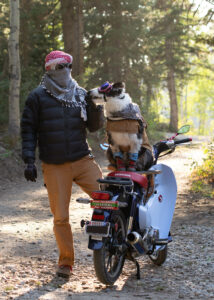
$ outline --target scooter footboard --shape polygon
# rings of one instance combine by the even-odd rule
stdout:
[[[167,239],[170,229],[173,217],[176,202],[177,194],[177,186],[175,177],[173,172],[171,168],[163,164],[159,164],[152,167],[151,170],[159,170],[163,171],[159,174],[155,175],[154,192],[145,205],[140,205],[139,210],[139,218],[140,228],[143,229],[147,228],[152,227],[159,230],[159,239]]]

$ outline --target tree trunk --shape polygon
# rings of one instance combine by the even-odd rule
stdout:
[[[73,56],[73,67],[72,74],[75,76],[81,77],[84,71],[83,62],[83,0],[61,0],[61,13],[62,17],[63,31],[64,47],[65,51]]]
[[[165,42],[165,48],[166,64],[168,68],[167,73],[167,87],[169,92],[170,104],[170,121],[169,126],[170,130],[177,132],[178,126],[178,111],[177,96],[176,92],[175,75],[173,65],[173,53],[172,49],[173,45],[173,39],[171,38],[167,38]],[[172,29],[169,29],[169,33],[170,31]]]
[[[174,73],[172,69],[168,71],[167,84],[168,89],[169,93],[170,101],[170,122],[169,126],[171,130],[177,132],[178,128],[178,110],[177,99],[175,83]]]
[[[20,47],[21,61],[23,69],[27,68],[29,65],[30,55],[30,51],[31,47],[29,39],[30,38],[29,27],[30,26],[29,22],[28,13],[30,10],[32,5],[32,1],[30,0],[20,0],[21,15],[20,20]]]
[[[19,44],[20,21],[19,6],[19,0],[10,0],[10,33],[8,46],[9,58],[9,75],[10,79],[9,94],[9,133],[11,137],[13,143],[15,144],[19,137],[20,125],[20,110],[19,106],[20,84],[21,74],[20,67]]]
[[[149,115],[151,103],[152,93],[152,87],[149,81],[147,81],[145,82],[146,88],[146,93],[143,106],[144,110],[144,114],[146,115]]]
[[[123,63],[123,59],[124,55],[122,51],[120,43],[118,43],[121,37],[121,26],[123,21],[122,14],[121,5],[120,1],[114,1],[114,14],[111,22],[112,24],[112,28],[113,28],[111,41],[114,46],[113,46],[114,48],[117,44],[117,51],[115,51],[111,57],[111,61],[110,68],[111,72],[109,75],[113,82],[123,81],[125,79],[122,73]]]

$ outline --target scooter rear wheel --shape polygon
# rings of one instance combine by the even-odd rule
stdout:
[[[167,257],[167,245],[164,246],[160,248],[151,255],[149,255],[150,258],[154,264],[159,266],[163,264],[165,261]]]
[[[124,215],[121,211],[117,211],[112,213],[111,220],[111,224],[113,225],[112,229],[112,233],[110,237],[105,238],[103,247],[98,250],[94,250],[93,254],[94,264],[96,275],[99,281],[100,281],[104,284],[109,285],[113,285],[120,275],[121,274],[125,259],[125,254],[122,250],[126,235],[126,223]]]

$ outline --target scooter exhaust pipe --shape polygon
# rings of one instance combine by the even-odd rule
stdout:
[[[149,250],[147,243],[142,237],[139,233],[136,232],[132,232],[127,235],[127,242],[135,248],[139,254],[147,253]]]

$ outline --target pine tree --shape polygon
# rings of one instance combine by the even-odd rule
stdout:
[[[86,54],[87,81],[87,87],[93,87],[107,80],[112,82],[121,81],[125,81],[128,90],[134,98],[139,98],[139,82],[136,74],[136,70],[134,66],[139,59],[138,56],[138,38],[140,34],[140,25],[141,21],[137,16],[140,0],[133,1],[129,0],[116,1],[112,0],[106,1],[97,1],[95,0],[85,4],[85,33],[87,56]]]
[[[11,139],[12,144],[16,144],[19,136],[20,124],[19,98],[20,90],[21,73],[20,66],[19,40],[20,24],[19,4],[19,0],[10,0],[10,32],[8,45],[9,59],[9,73],[10,77],[9,100],[9,132]]]
[[[154,37],[156,44],[155,49],[159,56],[158,61],[159,61],[158,66],[162,66],[161,71],[162,81],[168,89],[170,101],[170,129],[176,132],[178,125],[178,111],[177,96],[179,84],[187,80],[191,67],[191,58],[201,50],[196,44],[194,39],[193,30],[197,23],[193,19],[191,15],[191,6],[187,0],[182,1],[178,0],[173,1],[167,0],[165,1],[159,0],[154,3],[152,17],[153,15],[153,25],[150,29],[152,37]]]
[[[83,0],[60,0],[61,4],[62,26],[63,30],[64,50],[69,53],[73,56],[73,64],[72,73],[76,79],[78,76],[79,78],[83,76],[84,69],[83,64],[83,7]]]

